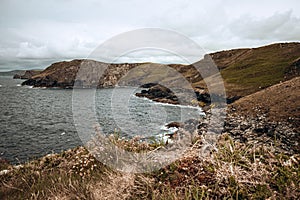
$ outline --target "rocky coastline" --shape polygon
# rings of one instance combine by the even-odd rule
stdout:
[[[220,133],[229,135],[237,141],[243,143],[251,145],[256,145],[271,146],[275,148],[277,152],[283,152],[288,155],[299,154],[300,152],[300,134],[299,123],[300,109],[299,111],[300,104],[299,100],[294,99],[299,97],[300,93],[295,91],[300,91],[300,76],[284,82],[242,98],[231,104],[227,105],[226,117],[221,131],[215,133],[220,134]],[[206,117],[198,120],[189,120],[183,123],[175,122],[169,124],[166,126],[179,128],[180,131],[193,133],[199,135],[206,135],[208,126],[212,127],[216,127],[219,125],[210,120],[211,116],[211,109],[209,108],[205,111]],[[279,100],[285,102],[285,104],[279,104],[275,102]],[[218,108],[214,112],[218,112]]]
[[[257,48],[228,50],[209,54],[219,69],[224,81],[227,97],[217,97],[228,104],[228,115],[224,127],[225,132],[242,141],[248,141],[255,137],[269,137],[278,138],[278,134],[285,138],[286,143],[291,142],[298,137],[299,125],[299,104],[297,98],[299,87],[299,59],[300,43],[280,43]],[[59,87],[63,88],[84,87],[93,87],[100,88],[113,87],[117,85],[124,86],[137,86],[143,89],[135,96],[148,98],[154,101],[163,103],[201,106],[208,116],[211,106],[211,96],[208,92],[204,81],[193,65],[142,63],[129,63],[111,64],[90,60],[77,59],[72,61],[56,62],[38,74],[34,74],[22,84],[37,87]],[[181,79],[175,75],[179,72],[191,84],[191,89],[177,87]],[[206,124],[198,121],[201,131]],[[260,62],[256,62],[257,56],[261,57]],[[277,104],[280,95],[280,101],[285,103]],[[84,73],[77,74],[80,69]],[[295,150],[296,144],[291,148]],[[84,69],[80,68],[84,63]],[[204,61],[200,59],[199,64]],[[166,75],[161,78],[161,74]],[[176,87],[176,91],[171,90]],[[272,90],[273,85],[276,89]]]
[[[209,100],[207,93],[207,86],[201,75],[195,66],[205,67],[205,62],[210,61],[219,69],[226,89],[227,97],[227,101],[231,103],[239,98],[243,97],[283,81],[288,80],[299,75],[299,59],[300,43],[280,43],[256,48],[227,50],[208,54],[200,61],[190,65],[174,64],[142,63],[104,63],[99,61],[78,59],[54,63],[39,73],[31,76],[27,81],[23,82],[23,85],[28,85],[36,87],[59,87],[63,88],[82,87],[96,87],[100,88],[107,87],[113,87],[117,85],[126,86],[139,86],[153,83],[175,87],[182,86],[182,78],[189,82],[190,86],[197,92],[199,92],[199,96],[204,102]],[[80,75],[77,74],[80,70]]]
[[[107,166],[97,160],[85,147],[80,147],[57,154],[50,154],[40,158],[21,165],[13,166],[0,159],[0,198],[7,199],[194,199],[199,197],[207,199],[299,199],[300,194],[299,183],[300,146],[299,121],[300,111],[299,43],[277,44],[255,49],[245,49],[224,51],[211,54],[224,76],[225,86],[228,92],[226,116],[223,124],[213,120],[213,115],[225,110],[219,110],[210,104],[210,96],[205,90],[205,85],[200,77],[195,75],[191,66],[173,65],[167,65],[182,72],[187,79],[191,80],[196,98],[192,99],[183,95],[185,90],[174,92],[156,81],[147,79],[143,81],[147,74],[140,79],[132,77],[122,80],[123,76],[133,68],[154,65],[149,63],[139,64],[119,64],[108,66],[104,63],[89,61],[94,68],[94,76],[82,76],[77,83],[75,77],[82,60],[55,63],[45,70],[29,78],[23,85],[31,85],[37,87],[54,87],[71,88],[75,86],[82,87],[113,87],[118,83],[126,85],[143,86],[141,92],[135,95],[165,103],[203,106],[206,116],[199,119],[191,119],[181,123],[173,122],[165,125],[169,128],[176,127],[176,133],[167,135],[175,141],[182,135],[191,136],[191,145],[181,158],[151,173],[141,173],[137,174],[118,171]],[[137,137],[129,140],[120,138],[117,134],[113,134],[108,137],[118,148],[135,153],[138,159],[140,152],[153,151],[174,147],[174,143],[162,143],[158,141],[151,143],[141,142]],[[256,52],[262,55],[264,69],[256,66],[256,60],[251,60],[257,56]],[[98,78],[99,66],[106,67],[104,74],[99,83]],[[250,74],[246,74],[243,69],[250,66],[252,70]],[[211,148],[208,154],[203,154],[203,148]],[[273,74],[276,70],[283,72],[277,77]],[[277,61],[278,56],[285,61]],[[241,74],[249,78],[244,80]],[[210,137],[215,133],[219,133],[214,137]],[[214,138],[216,143],[210,143]],[[269,61],[274,59],[275,64]],[[153,64],[158,67],[162,65]]]

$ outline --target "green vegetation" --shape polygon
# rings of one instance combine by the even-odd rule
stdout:
[[[300,43],[282,43],[280,44],[274,44],[257,48],[249,49],[236,49],[227,51],[223,51],[210,54],[215,63],[219,68],[223,79],[227,95],[228,97],[237,96],[244,96],[248,95],[285,80],[295,77],[299,72],[299,68],[295,69],[291,72],[292,66],[300,57]],[[193,83],[194,87],[205,87],[205,81],[201,80]],[[190,72],[194,72],[194,70],[190,70]]]

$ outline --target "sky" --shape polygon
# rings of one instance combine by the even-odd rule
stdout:
[[[0,0],[0,71],[4,71],[16,69],[42,69],[57,61],[68,60],[79,58],[88,58],[92,51],[104,42],[117,35],[137,29],[151,27],[172,30],[184,35],[194,41],[207,52],[211,52],[235,48],[255,47],[280,42],[300,41],[300,0],[255,0],[247,1],[225,0],[174,0],[170,1],[158,0],[147,1],[143,0],[49,0],[42,1],[37,0]],[[145,51],[133,56],[130,61],[135,62],[144,61],[174,63],[179,61],[173,56],[167,56],[149,51]],[[184,44],[179,44],[178,48],[183,48]]]

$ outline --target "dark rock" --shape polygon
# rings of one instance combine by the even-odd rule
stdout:
[[[156,83],[147,83],[140,86],[142,88],[150,88],[158,84]]]
[[[13,79],[21,79],[21,76],[23,75],[17,74],[16,73],[13,77]]]
[[[157,84],[147,89],[149,90],[143,90],[139,93],[136,93],[136,96],[141,97],[145,97],[158,102],[173,104],[179,104],[179,102],[178,98],[170,89],[158,84]],[[149,86],[148,84],[147,86]]]
[[[253,130],[257,133],[267,133],[269,129],[267,126],[262,126],[264,127],[258,127]]]
[[[210,94],[206,93],[203,93],[195,92],[196,96],[198,101],[203,102],[207,104],[210,104],[211,102]]]
[[[206,104],[210,104],[212,101],[217,104],[221,103],[225,103],[230,104],[239,99],[240,98],[241,98],[240,96],[236,96],[230,97],[225,99],[225,97],[219,94],[210,94],[206,92],[201,93],[197,91],[195,93],[198,101],[203,102]]]
[[[226,99],[226,103],[229,104],[230,104],[241,98],[241,96],[232,96],[234,97],[229,97]]]
[[[174,127],[178,128],[183,126],[183,124],[179,122],[172,122],[166,125],[167,128]]]

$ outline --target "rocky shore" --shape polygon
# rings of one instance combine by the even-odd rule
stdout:
[[[144,89],[139,93],[134,94],[139,97],[145,97],[157,102],[173,104],[179,104],[179,100],[177,96],[168,88],[165,87],[158,84],[151,84],[154,86],[152,86],[147,90]],[[143,88],[144,88],[144,86],[140,86]]]
[[[141,92],[136,93],[135,95],[139,97],[145,97],[157,102],[173,104],[179,104],[186,105],[199,106],[203,107],[211,104],[211,95],[207,92],[203,90],[200,92],[196,90],[190,90],[181,88],[179,89],[177,88],[176,94],[170,89],[163,86],[159,84],[152,83],[145,85],[148,87],[144,87],[144,85],[140,86],[142,88]],[[242,97],[237,96],[234,96],[230,98],[222,99],[221,95],[214,95],[215,99],[219,99],[221,102],[225,102],[229,104],[232,103]]]
[[[276,85],[240,99],[233,103],[228,105],[226,113],[227,115],[224,121],[224,125],[220,133],[229,135],[235,140],[246,144],[272,146],[279,152],[283,152],[291,155],[300,153],[300,133],[299,131],[300,101],[299,102],[300,76]],[[179,127],[179,131],[186,131],[192,133],[196,132],[197,135],[206,135],[208,126],[213,127],[218,125],[214,122],[210,120],[211,115],[210,108],[206,112],[206,117],[199,120],[189,120],[183,123],[174,122],[169,124],[170,127]],[[277,103],[279,102],[286,102],[284,103]]]

